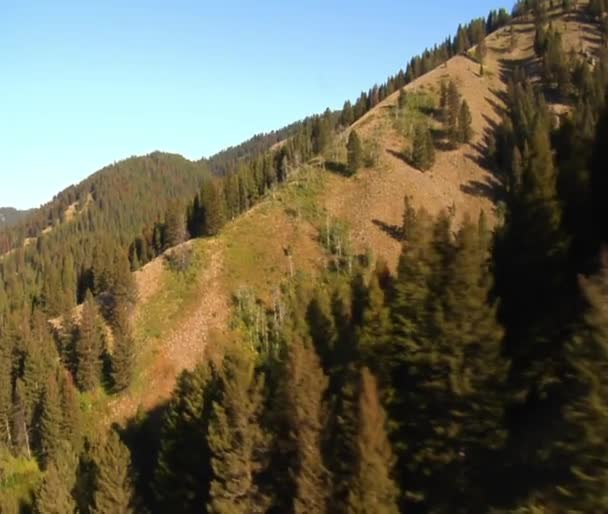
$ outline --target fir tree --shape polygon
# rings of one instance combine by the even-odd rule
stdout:
[[[131,384],[133,376],[135,363],[135,342],[131,332],[130,324],[126,313],[123,309],[116,320],[113,332],[114,334],[114,342],[113,351],[111,356],[112,372],[112,379],[115,390],[121,391],[127,388]]]
[[[71,493],[71,485],[73,481],[70,476],[71,474],[68,468],[70,465],[66,463],[60,464],[54,462],[49,464],[40,487],[36,493],[34,503],[34,514],[73,514],[76,510],[76,503]]]
[[[74,454],[79,454],[82,446],[82,418],[80,408],[80,404],[77,391],[70,373],[64,370],[59,370],[59,392],[62,415],[61,434],[62,439],[70,442]]]
[[[177,204],[170,208],[166,215],[165,222],[165,247],[168,248],[176,246],[182,243],[187,239],[186,224],[183,209]]]
[[[290,472],[294,482],[293,514],[321,514],[326,512],[328,497],[328,474],[322,458],[321,446],[323,429],[326,415],[323,397],[329,383],[320,366],[319,360],[311,343],[296,339],[290,344],[285,372],[283,390],[285,413],[289,430],[290,446],[292,450],[292,461],[290,467]]]
[[[52,377],[47,382],[42,399],[41,405],[40,424],[40,441],[42,462],[44,467],[46,467],[55,460],[61,447],[62,439],[62,423],[63,423],[59,392],[56,378]]]
[[[211,374],[207,364],[200,364],[192,371],[183,372],[179,378],[167,411],[164,417],[161,431],[160,446],[156,468],[154,472],[154,489],[159,508],[163,512],[181,512],[185,514],[202,513],[209,502],[209,485],[212,479],[211,458],[208,440],[207,440],[212,401],[216,393],[215,379]]]
[[[608,149],[606,143],[608,136],[608,107],[605,107],[597,124],[590,166],[591,173],[590,184],[591,197],[593,213],[593,226],[595,230],[597,240],[603,243],[608,243]]]
[[[213,480],[210,486],[210,496],[209,511],[215,514],[253,514],[266,512],[268,501],[260,487],[259,475],[265,470],[268,450],[268,438],[261,424],[264,395],[263,391],[264,385],[263,377],[256,375],[253,355],[249,355],[244,348],[239,351],[233,349],[225,356],[223,366],[219,379],[219,397],[214,404],[212,417],[210,422],[208,440],[212,456]]]
[[[455,82],[454,81],[450,81],[447,86],[446,92],[445,109],[444,119],[446,120],[447,128],[447,133],[449,141],[452,146],[457,146],[459,141],[459,134],[458,125],[461,102],[461,97]]]
[[[354,465],[354,476],[351,484],[347,510],[347,514],[365,514],[369,513],[386,514],[396,514],[400,512],[397,503],[399,491],[391,476],[393,463],[393,456],[386,430],[387,418],[381,405],[375,379],[366,367],[362,369],[360,379],[358,409],[358,424],[356,442],[356,461]]]
[[[0,446],[11,448],[12,438],[10,424],[12,405],[12,371],[11,346],[7,337],[0,337]]]
[[[135,510],[135,502],[133,484],[133,472],[129,450],[122,442],[116,430],[111,430],[96,459],[96,473],[93,514],[133,514]]]
[[[608,507],[608,376],[606,372],[608,368],[608,313],[606,309],[608,302],[608,254],[604,253],[602,266],[599,273],[590,279],[581,278],[580,285],[586,305],[586,309],[580,328],[566,347],[567,372],[563,382],[568,400],[564,411],[567,427],[564,431],[565,439],[559,442],[569,465],[569,480],[559,488],[562,495],[561,502],[574,512],[604,512]]]
[[[202,233],[208,236],[215,236],[223,226],[225,222],[225,203],[222,192],[219,185],[214,181],[210,181],[203,187],[202,194],[202,202],[204,214],[204,228]]]
[[[356,131],[352,130],[350,133],[347,146],[347,158],[348,162],[347,166],[350,174],[353,175],[357,172],[362,165],[363,161],[363,149],[360,140]]]
[[[96,388],[100,384],[101,366],[102,340],[96,304],[92,295],[89,290],[86,295],[82,311],[81,318],[75,345],[76,363],[77,361],[76,376],[77,382],[81,390],[86,391],[90,391]]]
[[[484,38],[477,45],[475,51],[475,57],[482,67],[484,65],[485,59],[487,55],[487,46]]]
[[[459,113],[458,118],[458,132],[459,136],[458,138],[460,143],[468,144],[471,140],[472,136],[472,118],[470,110],[468,104],[465,99],[461,104]]]
[[[376,373],[380,377],[387,378],[388,368],[387,359],[390,336],[392,328],[390,317],[390,310],[386,304],[385,293],[381,288],[377,275],[375,273],[371,276],[365,296],[363,308],[362,322],[356,336],[358,349],[362,362]]]
[[[423,171],[430,169],[433,166],[435,158],[434,146],[432,136],[429,128],[422,123],[417,125],[414,135],[412,151],[412,162],[415,167]]]

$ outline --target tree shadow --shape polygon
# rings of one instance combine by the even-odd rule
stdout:
[[[500,181],[493,179],[483,181],[477,180],[472,180],[460,186],[460,190],[464,193],[471,196],[486,198],[495,203],[501,196],[501,186]]]
[[[325,166],[326,170],[332,173],[346,177],[350,176],[346,164],[340,162],[334,161],[325,161]]]
[[[395,240],[399,242],[403,241],[403,230],[401,226],[388,224],[382,221],[377,219],[373,219],[372,223],[381,229],[385,233]]]
[[[148,411],[144,415],[129,419],[125,428],[120,431],[121,437],[131,451],[133,466],[136,471],[136,477],[135,486],[138,498],[142,499],[146,505],[154,505],[156,497],[153,488],[154,473],[160,448],[161,433],[164,417],[170,403],[166,401]]]
[[[443,128],[431,128],[431,135],[433,140],[433,144],[436,150],[443,151],[449,151],[453,150],[457,147],[449,141],[448,135],[448,131]]]
[[[399,152],[388,148],[386,150],[387,153],[400,160],[409,165],[411,165],[411,161],[407,155],[403,152]]]

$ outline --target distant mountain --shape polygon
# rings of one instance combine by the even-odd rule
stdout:
[[[0,229],[12,226],[16,224],[20,220],[31,212],[30,210],[18,210],[14,208],[10,207],[2,207],[0,210]]]

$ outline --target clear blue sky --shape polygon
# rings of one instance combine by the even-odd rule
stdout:
[[[333,109],[403,67],[410,57],[452,33],[458,24],[501,6],[500,0],[434,1],[382,0],[310,0],[303,2],[271,0],[226,0],[215,2],[200,0],[64,0],[30,1],[2,0],[0,8],[0,206],[33,207],[48,200],[61,189],[80,180],[110,162],[156,150],[176,152],[195,160],[242,141],[255,133],[268,131],[329,107]]]

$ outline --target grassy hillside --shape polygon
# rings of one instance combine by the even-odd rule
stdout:
[[[467,216],[475,220],[483,212],[490,223],[495,223],[500,215],[501,183],[484,160],[489,134],[501,119],[508,72],[516,66],[536,67],[533,48],[534,28],[530,21],[523,19],[512,24],[516,39],[513,47],[510,25],[486,38],[487,52],[482,77],[479,63],[470,55],[457,56],[405,87],[409,103],[401,112],[398,108],[399,91],[388,97],[343,133],[326,153],[326,159],[303,166],[293,174],[288,184],[275,191],[248,212],[227,225],[217,237],[189,242],[177,249],[192,248],[198,257],[186,275],[170,272],[161,256],[136,273],[140,297],[135,318],[137,338],[141,353],[137,382],[127,396],[112,402],[109,419],[125,419],[135,414],[139,404],[150,409],[168,397],[181,369],[191,369],[205,353],[221,351],[206,344],[212,333],[214,346],[231,337],[234,297],[246,290],[265,305],[271,306],[276,293],[292,273],[316,275],[326,268],[331,259],[323,234],[328,225],[339,227],[353,254],[370,252],[374,257],[385,259],[394,270],[402,247],[401,236],[405,195],[409,196],[413,204],[435,214],[442,210],[453,210],[457,225]],[[470,144],[452,150],[442,143],[437,111],[441,82],[454,80],[472,110],[474,135]],[[405,157],[411,143],[405,124],[416,117],[424,118],[436,128],[437,157],[434,166],[425,173],[414,168]],[[555,9],[553,23],[564,31],[568,47],[583,53],[596,45],[597,27],[572,14],[563,16]],[[376,161],[349,178],[338,172],[346,161],[345,144],[351,129],[357,130],[366,148],[374,151]]]

